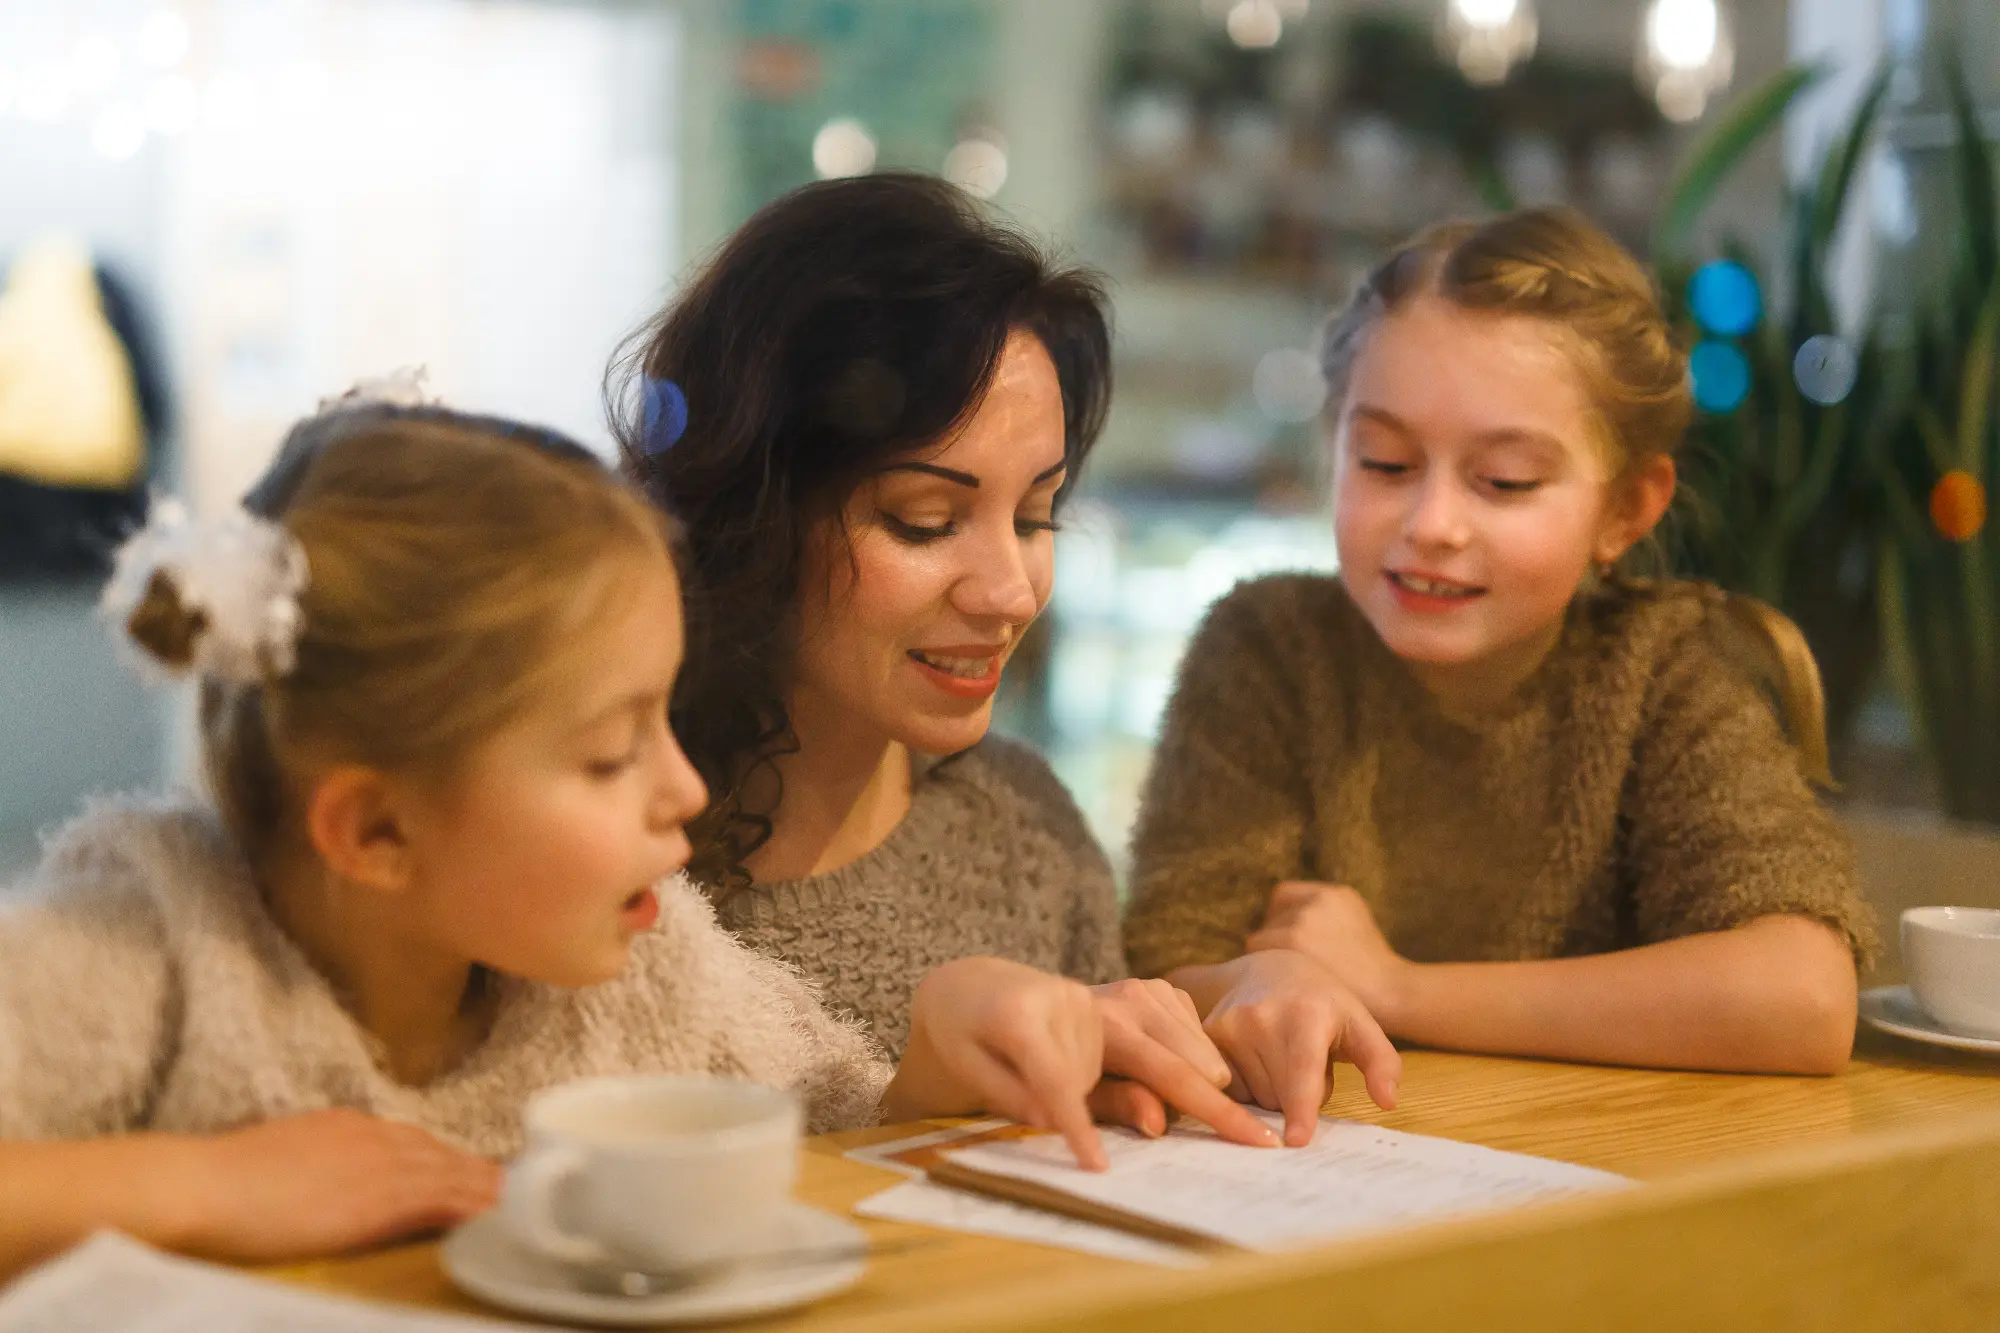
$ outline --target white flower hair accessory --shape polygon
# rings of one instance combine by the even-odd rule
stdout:
[[[383,375],[361,379],[343,393],[321,399],[316,407],[319,413],[371,405],[382,405],[402,408],[441,407],[441,400],[428,389],[428,367],[419,365],[398,368]]]
[[[307,559],[298,542],[281,526],[237,508],[216,521],[196,521],[179,501],[163,499],[155,501],[146,526],[120,546],[100,610],[169,678],[197,677],[250,685],[289,674],[296,663],[296,641],[303,622],[298,598],[308,582]]]

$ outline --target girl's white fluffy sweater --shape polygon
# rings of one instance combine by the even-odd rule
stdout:
[[[191,799],[127,799],[97,805],[50,839],[40,866],[21,886],[0,894],[0,1138],[82,1138],[135,1130],[212,1132],[286,1114],[342,1105],[416,1125],[472,1152],[505,1157],[521,1147],[520,1111],[532,1093],[562,1081],[596,1075],[705,1072],[740,1076],[796,1090],[813,1133],[873,1123],[891,1067],[857,1024],[826,1012],[813,988],[788,966],[746,949],[720,928],[703,896],[679,879],[662,884],[659,924],[634,940],[625,971],[608,983],[575,991],[504,979],[501,1009],[488,1040],[461,1065],[423,1087],[402,1086],[382,1070],[372,1041],[267,911],[245,864],[212,809]]]

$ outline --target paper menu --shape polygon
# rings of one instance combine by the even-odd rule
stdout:
[[[931,1183],[923,1179],[910,1179],[859,1202],[853,1209],[856,1216],[903,1222],[1078,1251],[1103,1257],[1175,1268],[1200,1268],[1209,1261],[1202,1253],[1111,1227],[1098,1225],[1037,1208]]]
[[[937,1165],[941,1153],[955,1147],[1034,1135],[1041,1132],[1010,1121],[993,1119],[953,1126],[909,1137],[847,1150],[845,1157],[912,1177],[855,1205],[855,1215],[911,1223],[1073,1250],[1116,1259],[1174,1267],[1200,1267],[1207,1261],[1202,1253],[1132,1233],[1129,1229],[1100,1225],[1041,1208],[936,1184],[924,1178],[927,1170]]]
[[[328,1295],[251,1276],[235,1270],[165,1254],[116,1233],[102,1232],[0,1289],[0,1333],[266,1333],[270,1329],[292,1333],[526,1333],[528,1326],[393,1307]]]
[[[1113,1129],[1104,1134],[1110,1169],[1099,1174],[1078,1169],[1060,1137],[1037,1135],[945,1151],[948,1163],[1069,1195],[1101,1212],[1117,1214],[1252,1250],[1269,1250],[1626,1186],[1628,1179],[1594,1169],[1355,1122],[1322,1119],[1312,1144],[1297,1148],[1251,1148],[1224,1142],[1200,1125],[1186,1124],[1156,1140]],[[1282,1128],[1282,1116],[1261,1113],[1274,1128]]]

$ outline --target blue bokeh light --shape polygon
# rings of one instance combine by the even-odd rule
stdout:
[[[688,424],[688,405],[683,391],[675,381],[647,376],[643,385],[642,447],[648,455],[658,455],[671,448],[683,436]]]
[[[1706,263],[1695,272],[1689,283],[1688,300],[1695,317],[1705,331],[1723,337],[1739,337],[1753,329],[1761,316],[1761,294],[1756,277],[1741,264],[1726,259]]]
[[[1689,363],[1695,401],[1702,410],[1714,414],[1724,414],[1734,410],[1746,399],[1751,383],[1750,367],[1742,352],[1733,345],[1710,339],[1699,343],[1691,353]]]
[[[1844,400],[1853,389],[1858,375],[1858,359],[1851,345],[1837,335],[1821,334],[1808,339],[1799,348],[1793,363],[1794,379],[1803,397],[1824,406],[1832,406]]]

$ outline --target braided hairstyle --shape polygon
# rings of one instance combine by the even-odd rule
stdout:
[[[1596,421],[1598,438],[1617,486],[1651,459],[1676,453],[1693,415],[1687,355],[1678,344],[1649,274],[1627,251],[1579,212],[1565,207],[1537,207],[1476,221],[1456,221],[1429,228],[1399,247],[1368,274],[1349,303],[1328,322],[1321,343],[1321,365],[1329,390],[1329,411],[1337,413],[1349,387],[1353,366],[1375,328],[1418,296],[1440,298],[1465,311],[1542,319],[1574,369]],[[1822,683],[1801,631],[1782,613],[1754,598],[1732,593],[1723,601],[1725,615],[1779,709],[1808,777],[1829,783]],[[1626,556],[1628,566],[1660,566],[1658,545],[1647,541]],[[1611,571],[1614,585],[1633,586],[1636,568]]]

